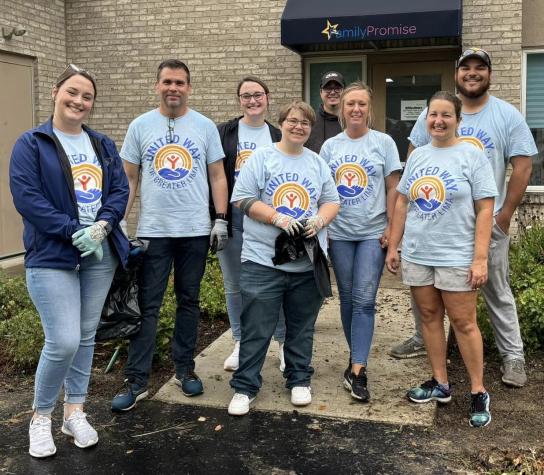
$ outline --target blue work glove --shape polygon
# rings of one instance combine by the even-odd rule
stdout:
[[[98,260],[102,260],[103,253],[101,244],[107,234],[107,233],[103,225],[97,222],[92,225],[75,232],[72,236],[72,244],[82,252],[81,258],[83,258],[95,253]]]
[[[228,221],[221,219],[216,219],[210,235],[210,248],[212,252],[220,251],[224,248],[228,239]]]

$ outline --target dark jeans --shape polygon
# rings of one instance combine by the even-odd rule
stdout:
[[[177,301],[175,326],[172,342],[172,356],[178,376],[183,376],[186,371],[195,369],[194,352],[196,346],[199,315],[199,301],[200,283],[204,274],[209,242],[209,236],[179,238],[141,238],[149,241],[149,246],[144,258],[139,277],[139,303],[142,316],[141,330],[131,338],[125,372],[126,378],[143,386],[147,385],[155,348],[155,340],[159,313],[173,263],[174,267],[174,287]]]
[[[250,262],[242,262],[240,282],[243,305],[241,319],[242,338],[240,348],[239,367],[232,377],[230,384],[235,391],[252,397],[258,392],[262,384],[261,370],[278,321],[279,311],[283,304],[286,327],[286,337],[284,346],[286,387],[290,389],[296,386],[309,386],[314,369],[310,366],[312,356],[314,325],[323,300],[316,286],[313,272],[292,273]]]

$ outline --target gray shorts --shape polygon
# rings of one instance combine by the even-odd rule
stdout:
[[[405,285],[417,287],[431,285],[440,290],[461,292],[459,291],[472,291],[471,285],[467,280],[470,268],[461,267],[440,267],[421,265],[417,264],[401,259],[402,280]]]

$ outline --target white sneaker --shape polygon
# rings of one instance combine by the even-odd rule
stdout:
[[[61,431],[67,435],[73,437],[75,445],[81,448],[85,448],[97,444],[98,440],[98,435],[96,431],[89,423],[86,418],[86,413],[79,409],[75,409],[68,419],[64,421]]]
[[[30,455],[37,458],[42,458],[54,455],[56,452],[56,447],[53,440],[51,429],[51,419],[43,415],[38,415],[35,419],[30,422],[29,431],[29,437],[30,441],[29,450]]]
[[[254,401],[255,397],[250,397],[244,394],[239,393],[235,393],[228,407],[228,413],[231,415],[240,416],[244,415],[248,413],[250,404]]]
[[[279,344],[279,358],[280,364],[279,368],[281,372],[284,372],[285,368],[284,348],[284,343],[278,342]]]
[[[312,399],[311,391],[311,387],[307,386],[296,386],[291,389],[291,403],[296,406],[305,406],[311,403]]]
[[[230,356],[225,359],[224,364],[224,370],[229,371],[235,371],[238,369],[239,365],[239,359],[240,341],[235,341],[235,344],[234,349]]]

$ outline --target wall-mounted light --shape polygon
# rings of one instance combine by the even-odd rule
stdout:
[[[19,26],[15,27],[2,27],[2,37],[6,40],[11,40],[13,36],[23,36],[26,32],[26,31],[23,27]]]

